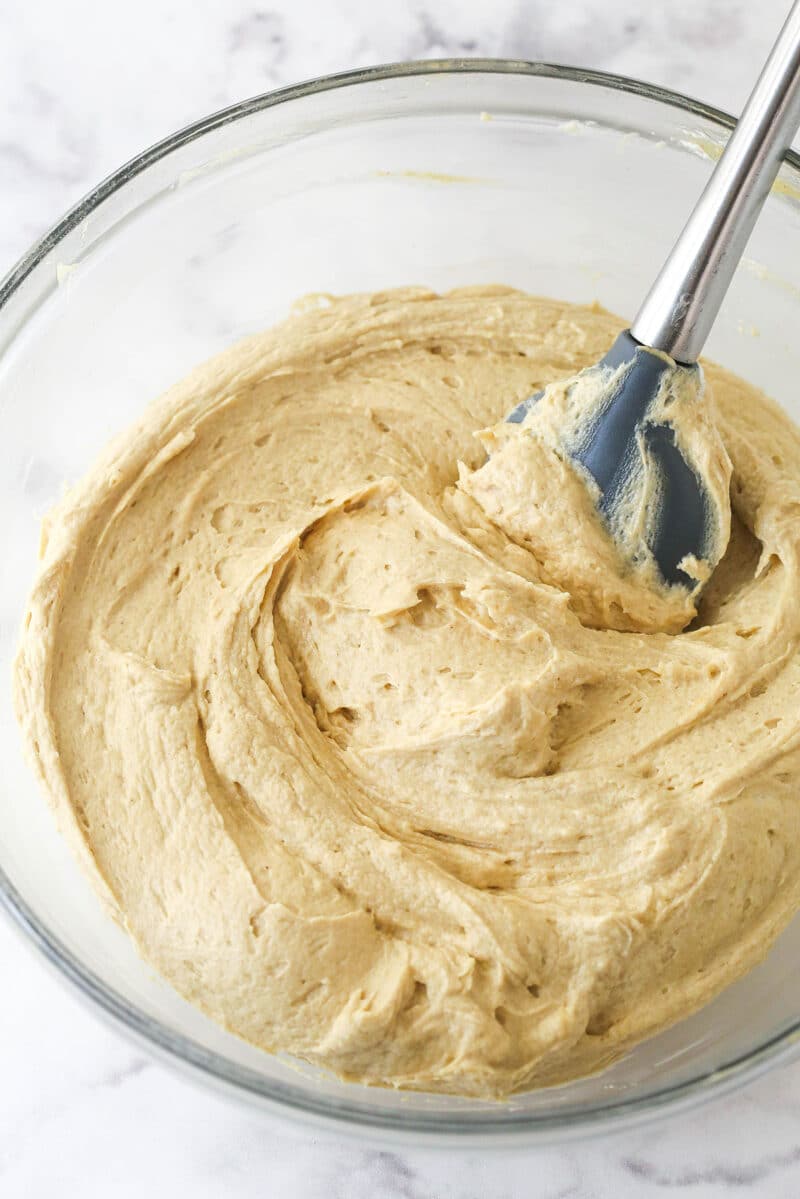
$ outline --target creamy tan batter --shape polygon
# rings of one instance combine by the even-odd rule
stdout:
[[[609,315],[496,288],[436,295],[420,289],[315,303],[277,329],[244,342],[199,369],[147,410],[139,425],[117,441],[49,518],[16,671],[17,704],[28,745],[63,826],[111,907],[146,956],[181,993],[256,1046],[290,1051],[362,1081],[485,1096],[563,1080],[606,1066],[637,1041],[694,1010],[761,958],[800,901],[798,521],[800,517],[800,434],[774,403],[718,367],[706,368],[723,444],[707,450],[716,486],[726,489],[731,458],[733,515],[730,547],[693,614],[630,578],[574,478],[529,427],[489,428],[528,394],[601,358],[620,325]]]

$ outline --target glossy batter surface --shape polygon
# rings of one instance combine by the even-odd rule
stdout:
[[[29,748],[65,832],[143,954],[188,998],[256,1046],[291,1051],[361,1081],[485,1096],[563,1080],[604,1066],[640,1039],[689,1013],[762,957],[800,899],[798,520],[800,516],[800,434],[776,406],[720,368],[706,368],[723,445],[714,458],[722,487],[733,464],[731,544],[686,632],[661,632],[650,594],[638,591],[610,551],[587,600],[576,543],[606,555],[592,506],[570,501],[574,479],[524,426],[485,432],[527,395],[601,358],[621,324],[605,313],[494,288],[436,296],[422,289],[314,303],[277,329],[244,342],[199,369],[147,410],[49,518],[16,671],[17,707]],[[534,493],[528,524],[516,466]]]

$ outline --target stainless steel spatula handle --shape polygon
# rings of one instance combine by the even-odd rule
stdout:
[[[735,129],[705,189],[630,328],[637,342],[666,352],[680,363],[696,363],[758,216],[778,172],[782,158],[800,126],[800,0],[796,0]]]

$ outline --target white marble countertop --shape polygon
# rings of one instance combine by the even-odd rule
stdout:
[[[384,61],[457,55],[508,56],[574,63],[646,78],[737,110],[789,0],[509,0],[422,0],[401,4],[380,0],[273,0],[263,7],[251,0],[144,0],[122,6],[87,0],[3,0],[0,4],[0,275],[38,235],[100,178],[138,150],[189,121],[240,98],[318,74]],[[0,1196],[4,1199],[47,1199],[55,1193],[121,1199],[168,1195],[244,1199],[273,1195],[304,1199],[567,1199],[645,1199],[678,1191],[695,1199],[742,1194],[771,1199],[795,1199],[800,1191],[800,1063],[774,1071],[744,1089],[697,1111],[621,1136],[549,1149],[501,1154],[415,1150],[384,1152],[369,1143],[331,1143],[307,1133],[291,1134],[202,1091],[154,1063],[99,1021],[46,969],[4,920],[0,926]]]

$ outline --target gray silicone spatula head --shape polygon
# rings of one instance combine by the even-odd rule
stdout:
[[[697,360],[758,215],[800,123],[800,0],[796,0],[742,115],[706,187],[629,331],[621,335],[598,366],[601,393],[581,429],[567,429],[559,450],[596,489],[598,508],[612,534],[618,539],[620,506],[630,494],[632,477],[646,469],[653,482],[648,492],[650,509],[642,526],[642,554],[651,556],[665,584],[698,588],[703,579],[686,571],[688,560],[702,560],[709,574],[726,547],[714,531],[727,526],[728,520],[713,507],[728,500],[715,495],[687,451],[663,401],[664,390],[680,380],[681,386],[695,386],[698,402],[702,402],[702,382]],[[515,408],[506,420],[520,424],[539,398],[535,395]],[[630,540],[625,542],[624,553],[631,554]]]
[[[598,508],[612,532],[623,523],[622,507],[628,502],[636,475],[647,472],[654,502],[643,532],[648,553],[656,562],[664,582],[694,588],[699,581],[684,568],[688,560],[711,562],[718,556],[720,522],[714,519],[713,495],[693,464],[689,463],[679,443],[675,428],[662,419],[664,391],[692,391],[701,403],[702,385],[699,366],[683,366],[642,346],[627,331],[620,334],[598,366],[600,378],[607,377],[597,405],[582,423],[577,438],[573,429],[561,444],[562,451],[593,479],[598,488]],[[506,420],[521,424],[539,397],[532,397],[516,407]]]

